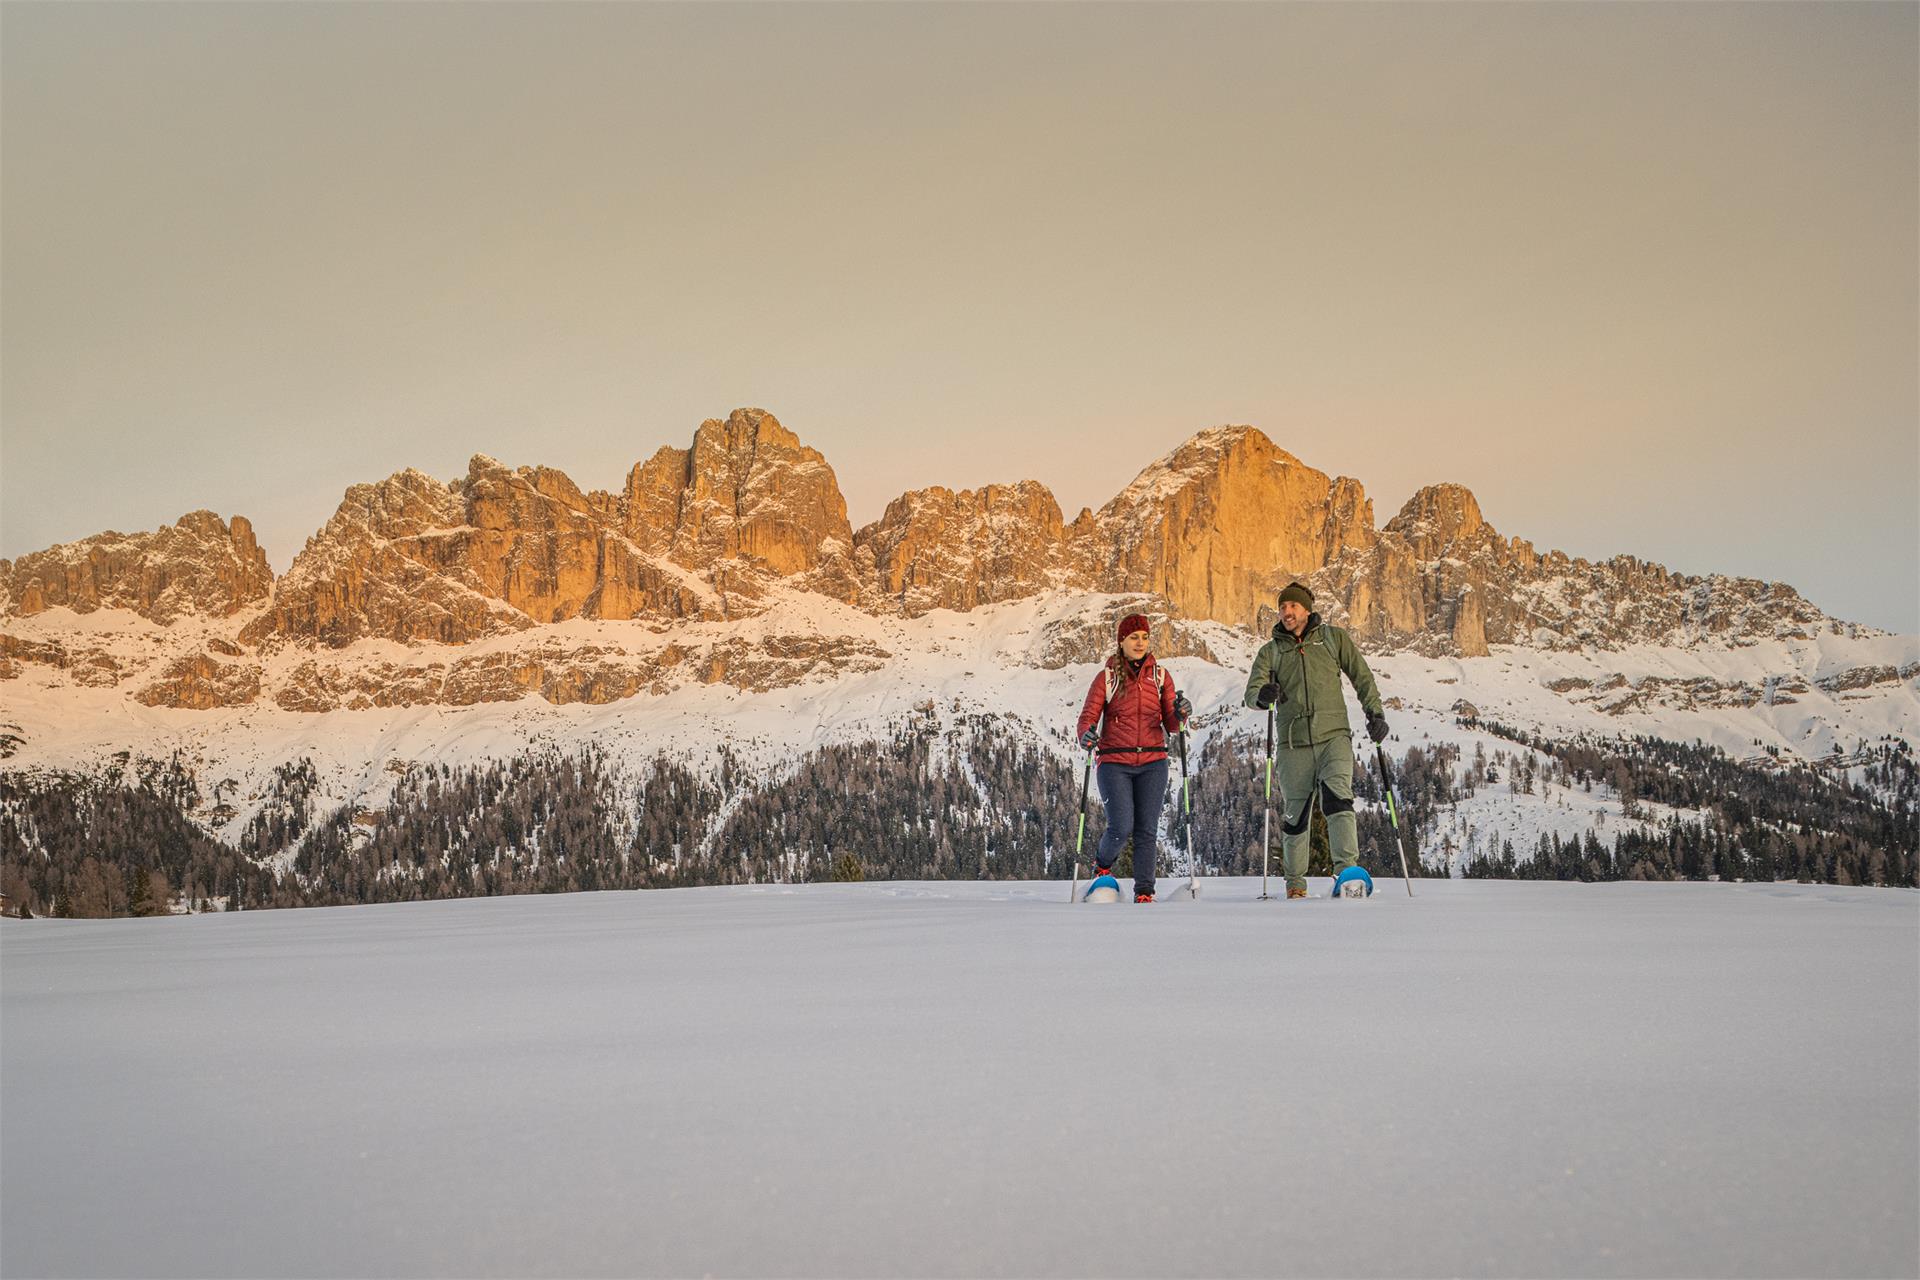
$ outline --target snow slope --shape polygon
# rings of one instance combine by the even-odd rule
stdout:
[[[1920,893],[1902,890],[1715,884],[1422,882],[1414,899],[1391,881],[1370,902],[1255,903],[1256,882],[1216,881],[1191,905],[1068,907],[1053,884],[882,884],[588,894],[120,921],[0,920],[0,1270],[10,1276],[578,1275],[1166,1275],[1911,1276],[1920,1270]]]
[[[846,636],[890,655],[878,670],[823,671],[800,684],[761,693],[696,682],[603,705],[553,705],[537,697],[467,707],[423,706],[316,713],[287,712],[268,702],[212,712],[143,706],[121,689],[75,687],[30,664],[5,685],[0,733],[19,737],[5,769],[95,769],[122,752],[163,759],[177,753],[196,769],[207,812],[225,803],[224,819],[202,818],[216,834],[234,841],[253,815],[273,768],[306,755],[320,772],[320,811],[344,804],[379,809],[392,788],[396,762],[466,764],[549,746],[568,752],[591,745],[638,768],[663,751],[702,768],[724,747],[749,768],[775,778],[819,745],[884,738],[904,719],[930,712],[943,727],[978,713],[996,715],[1067,756],[1069,728],[1095,669],[1089,662],[1052,670],[1035,665],[1061,627],[1116,613],[1127,598],[1059,592],[959,613],[940,609],[918,618],[879,617],[809,594],[788,591],[764,614],[738,621],[677,626],[575,620],[541,629],[540,635],[643,654],[673,643],[687,649],[782,635]],[[1425,741],[1456,741],[1469,759],[1477,743],[1490,753],[1512,745],[1458,724],[1457,702],[1470,703],[1482,718],[1557,738],[1578,734],[1647,734],[1685,742],[1700,738],[1743,758],[1773,747],[1787,759],[1816,759],[1891,734],[1920,747],[1920,639],[1843,626],[1807,640],[1576,652],[1501,647],[1482,659],[1427,658],[1407,653],[1371,657],[1396,733],[1395,752]],[[1219,659],[1171,658],[1165,663],[1195,702],[1199,749],[1213,733],[1259,734],[1260,718],[1239,705],[1258,637],[1217,623],[1182,625]],[[1563,797],[1559,807],[1527,798],[1491,806],[1473,825],[1481,846],[1508,836],[1524,851],[1543,830],[1571,836],[1593,828],[1593,814]],[[127,615],[127,624],[55,608],[15,625],[24,640],[46,642],[84,632],[130,645],[171,643],[167,631]],[[342,663],[403,661],[408,649],[369,640],[344,651]],[[1867,668],[1907,673],[1857,688],[1826,689],[1818,682]],[[506,637],[446,650],[446,656],[510,648],[524,640]],[[307,660],[305,651],[288,650],[269,661],[283,665]],[[1740,706],[1739,687],[1775,695]]]

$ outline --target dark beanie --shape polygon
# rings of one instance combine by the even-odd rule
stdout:
[[[1129,614],[1120,620],[1117,630],[1117,639],[1123,639],[1134,632],[1143,631],[1150,631],[1150,624],[1148,618],[1141,614]]]
[[[1291,583],[1279,593],[1278,602],[1283,604],[1291,600],[1311,611],[1313,607],[1313,596],[1310,590],[1296,580]]]

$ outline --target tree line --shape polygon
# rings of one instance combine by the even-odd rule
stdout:
[[[216,903],[242,906],[301,905],[302,897],[283,886],[272,870],[207,834],[187,815],[199,806],[200,794],[192,772],[176,755],[164,761],[121,759],[95,775],[0,773],[0,888],[20,912],[83,918],[166,914],[176,902],[203,910]]]
[[[1888,737],[1863,749],[1860,780],[1803,763],[1771,767],[1739,760],[1701,741],[1687,744],[1646,736],[1558,741],[1485,721],[1480,727],[1545,758],[1528,771],[1552,769],[1563,784],[1589,790],[1597,782],[1615,792],[1626,816],[1647,819],[1653,804],[1698,815],[1686,818],[1670,812],[1651,829],[1619,830],[1608,847],[1590,831],[1577,840],[1543,835],[1531,850],[1515,850],[1510,841],[1465,865],[1467,876],[1585,880],[1648,879],[1730,879],[1913,887],[1920,872],[1920,776],[1909,743]]]
[[[197,781],[183,761],[118,759],[96,775],[0,773],[0,892],[32,914],[107,916],[607,889],[864,879],[1063,879],[1086,870],[1105,823],[1096,788],[1090,790],[1084,841],[1075,853],[1083,758],[1064,756],[1011,721],[984,713],[943,721],[927,709],[879,740],[822,746],[770,777],[726,748],[700,766],[662,754],[638,766],[615,766],[601,750],[539,751],[477,764],[405,767],[378,809],[349,803],[321,811],[318,770],[305,757],[280,765],[232,846],[208,834],[189,816],[204,809]],[[1610,787],[1628,814],[1668,810],[1656,824],[1570,839],[1550,834],[1522,850],[1508,841],[1465,860],[1463,875],[1571,879],[1786,879],[1845,884],[1914,884],[1920,835],[1920,776],[1907,743],[1885,739],[1842,774],[1744,764],[1711,747],[1646,738],[1556,741],[1484,724],[1516,749],[1463,758],[1453,743],[1407,747],[1395,768],[1394,791],[1413,874],[1448,874],[1438,837],[1443,816],[1479,788]],[[1192,846],[1204,875],[1260,875],[1266,761],[1259,739],[1218,734],[1191,758]],[[1399,855],[1375,764],[1356,759],[1355,790],[1362,865],[1377,875],[1399,875]],[[1183,873],[1182,768],[1175,751],[1162,827],[1161,878]],[[1310,872],[1329,873],[1324,818],[1315,813]]]

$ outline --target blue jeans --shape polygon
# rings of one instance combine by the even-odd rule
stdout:
[[[1097,781],[1108,820],[1095,857],[1100,869],[1110,869],[1128,840],[1132,840],[1134,881],[1137,894],[1154,892],[1157,830],[1167,782],[1169,763],[1165,758],[1151,763],[1135,765],[1103,762],[1098,766]]]

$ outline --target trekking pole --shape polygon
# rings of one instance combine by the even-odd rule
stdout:
[[[1189,879],[1185,889],[1189,897],[1197,899],[1197,877],[1192,838],[1192,812],[1188,762],[1188,728],[1184,723],[1178,733],[1182,770],[1182,801]]]
[[[1095,752],[1089,749],[1087,754],[1080,800],[1078,826],[1076,834],[1074,874],[1073,888],[1069,890],[1073,895],[1073,900],[1077,901],[1077,881],[1078,861],[1082,848],[1085,825],[1088,792]]]
[[[1413,896],[1410,871],[1407,860],[1398,817],[1398,808],[1395,798],[1389,764],[1382,744],[1376,743],[1376,756],[1387,801],[1403,871],[1403,878],[1409,897]]]
[[[1263,863],[1262,890],[1258,900],[1270,900],[1272,896],[1268,890],[1268,882],[1270,859],[1270,834],[1275,712],[1271,705],[1267,708],[1265,754],[1265,800],[1263,814],[1263,839],[1262,843]]]

